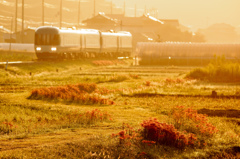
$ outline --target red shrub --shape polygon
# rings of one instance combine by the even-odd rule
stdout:
[[[145,120],[141,125],[143,128],[144,126],[143,135],[144,139],[148,140],[153,141],[159,144],[163,144],[177,147],[182,148],[188,145],[194,145],[196,140],[197,140],[196,136],[193,134],[185,134],[181,132],[177,131],[173,125],[165,123],[161,123],[156,120],[158,119],[151,119],[149,120]]]
[[[146,86],[150,86],[151,84],[151,82],[150,81],[146,81]]]
[[[177,127],[183,127],[188,124],[188,129],[190,129],[193,131],[197,130],[199,132],[203,135],[207,135],[208,136],[213,135],[213,134],[218,132],[218,129],[210,123],[208,121],[207,116],[202,114],[198,114],[197,111],[189,108],[185,108],[184,106],[178,106],[173,109],[172,116],[175,121]]]

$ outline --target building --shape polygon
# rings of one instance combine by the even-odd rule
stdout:
[[[12,35],[16,37],[16,43],[34,43],[35,32],[35,28],[28,28],[24,30],[22,35],[22,31],[20,31],[16,33],[15,33]]]
[[[87,28],[92,29],[97,29],[102,31],[111,30],[116,30],[118,23],[119,25],[119,20],[115,19],[112,18],[107,16],[103,13],[99,13],[99,14],[89,19],[83,21],[83,22],[81,23],[86,24]]]
[[[128,31],[132,33],[133,37],[133,46],[136,46],[136,43],[140,41],[142,42],[149,41],[153,41],[157,40],[158,36],[154,33],[160,29],[160,27],[165,23],[149,15],[144,15],[140,17],[126,17],[122,14],[109,14],[105,15],[104,13],[99,13],[99,14],[89,19],[83,21],[87,28],[96,29],[103,31],[113,30],[118,31]]]
[[[164,24],[172,26],[179,28],[180,26],[179,21],[176,19],[160,19],[160,21],[164,22]]]
[[[2,26],[0,26],[0,43],[4,43],[8,41],[9,40],[10,40],[11,31],[7,29]]]

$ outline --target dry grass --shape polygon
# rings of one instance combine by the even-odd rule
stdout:
[[[91,61],[85,61],[44,63],[32,66],[10,66],[10,71],[6,71],[7,77],[1,77],[0,82],[0,156],[4,158],[143,158],[212,158],[216,157],[233,158],[239,157],[240,133],[239,123],[240,117],[219,113],[233,110],[240,112],[240,100],[236,98],[217,98],[207,97],[204,95],[211,95],[213,89],[221,94],[237,96],[240,89],[238,85],[212,84],[194,80],[182,79],[192,69],[187,67],[137,67],[124,64],[113,66],[94,66]],[[144,132],[144,128],[140,125],[145,121],[145,128],[150,118],[157,118],[156,127],[166,126],[161,131],[167,131],[170,126],[172,134],[189,136],[189,132],[195,134],[198,142],[192,146],[185,137],[181,142],[175,142],[170,138],[164,139],[164,145],[159,138],[157,145],[148,138],[137,140],[131,136],[140,129]],[[75,90],[75,94],[80,94],[81,91],[74,89],[80,82],[84,87],[96,83],[92,93],[98,96],[102,96],[114,102],[114,105],[79,102],[73,102],[68,98],[65,102],[50,93],[59,93],[58,88],[68,88],[71,92]],[[46,96],[28,99],[32,91],[41,90],[42,95],[47,93],[42,90],[49,90]],[[212,127],[219,131],[212,134],[202,135],[202,131]],[[110,134],[117,134],[126,140],[125,144],[118,138],[112,138]],[[195,119],[203,117],[205,124],[201,125]],[[187,109],[180,110],[176,109],[176,106],[183,106]],[[208,118],[198,113],[209,114]],[[182,141],[189,144],[190,146],[182,145]],[[136,136],[143,137],[142,132]],[[31,77],[28,72],[32,72]],[[124,131],[124,136],[120,132]]]

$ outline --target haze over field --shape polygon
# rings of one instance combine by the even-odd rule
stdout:
[[[199,1],[193,0],[147,0],[125,0],[126,12],[126,16],[135,16],[135,3],[137,10],[137,16],[141,16],[146,10],[154,15],[158,18],[163,19],[178,19],[180,23],[186,26],[191,27],[193,31],[194,31],[200,28],[205,28],[213,24],[218,23],[226,23],[238,28],[240,27],[240,22],[239,18],[240,12],[240,0],[203,0]],[[37,21],[41,21],[42,9],[42,1],[25,0],[25,20],[29,23]],[[124,0],[96,0],[96,13],[100,12],[111,13],[111,2],[113,2],[113,14],[123,13],[124,4]],[[68,23],[77,23],[77,18],[78,4],[79,0],[63,0],[63,21],[66,21]],[[44,1],[45,7],[45,21],[59,22],[58,21],[60,1],[46,0]],[[1,14],[0,20],[15,16],[15,4],[16,0],[0,0],[0,16]],[[81,20],[89,18],[93,15],[93,4],[94,0],[81,0]],[[20,19],[22,15],[21,7],[22,0],[18,0],[18,10],[19,26],[21,23]],[[10,29],[10,18],[0,23]]]
[[[125,16],[135,17],[134,16],[139,17],[148,12],[150,15],[159,19],[171,19],[178,20],[182,31],[198,32],[205,36],[206,42],[215,42],[238,43],[240,42],[240,21],[238,16],[240,15],[240,0],[204,0],[200,1],[190,0],[147,0],[149,1],[143,0],[41,0],[37,1],[29,0],[24,0],[24,28],[31,27],[38,27],[43,25],[43,3],[44,1],[44,25],[60,26],[60,20],[63,27],[81,26],[77,23],[92,18],[95,13],[96,16],[99,12],[103,12],[106,14],[123,14],[125,10]],[[0,27],[5,28],[9,30],[18,31],[22,30],[22,0],[0,0]],[[18,2],[17,13],[17,19],[16,21],[16,2]],[[60,11],[61,1],[62,3],[62,15]],[[80,13],[79,10],[79,3],[80,5]],[[170,39],[173,41],[177,39]],[[220,37],[217,35],[223,35]],[[17,20],[17,25],[15,26]]]
[[[240,22],[239,18],[240,12],[240,0],[203,0],[199,1],[193,0],[151,0],[145,1],[147,0],[126,0],[126,14],[130,16],[134,14],[134,8],[136,3],[137,5],[138,15],[140,15],[145,11],[145,5],[148,11],[156,9],[158,10],[158,18],[163,19],[179,19],[180,23],[186,26],[191,26],[194,30],[200,28],[205,28],[215,23],[226,23],[234,26],[235,27],[240,27]],[[117,6],[122,6],[123,0],[112,0]]]

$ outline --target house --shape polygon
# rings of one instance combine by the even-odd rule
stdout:
[[[155,34],[155,31],[159,30],[164,23],[164,22],[161,21],[149,15],[144,15],[140,17],[127,17],[122,14],[109,14],[105,15],[104,13],[99,13],[99,14],[89,19],[83,21],[82,23],[86,24],[86,27],[89,28],[93,29],[97,29],[101,31],[115,30],[116,31],[130,31],[133,36],[133,46],[135,47],[137,42],[154,41],[159,37]]]
[[[13,36],[17,37],[16,38],[16,43],[34,43],[35,29],[36,28],[29,28],[25,29],[22,33],[22,31],[20,31],[16,33],[15,32]]]
[[[176,19],[160,19],[160,21],[164,22],[164,24],[176,27],[178,28],[180,25],[178,20]]]
[[[115,30],[118,24],[119,24],[119,20],[111,18],[107,16],[103,13],[99,13],[99,14],[89,19],[83,21],[83,22],[81,23],[86,24],[87,28],[92,29],[97,29],[102,31],[111,30]]]
[[[10,40],[10,35],[11,31],[2,26],[0,26],[0,43],[5,43],[9,38]]]

